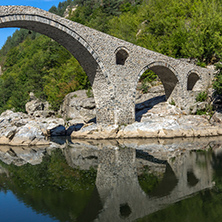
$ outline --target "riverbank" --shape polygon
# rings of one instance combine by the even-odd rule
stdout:
[[[146,115],[143,115],[142,122],[137,122],[127,125],[114,125],[100,126],[95,123],[83,124],[78,124],[67,127],[65,127],[65,121],[61,118],[56,118],[30,117],[26,114],[22,113],[17,113],[8,110],[0,115],[0,145],[8,145],[17,146],[22,145],[29,146],[50,145],[49,137],[67,136],[78,139],[112,139],[147,138],[178,138],[201,137],[219,136],[222,135],[222,113],[216,113],[211,117],[204,115],[201,116],[197,115],[186,115],[178,112],[174,106],[165,103],[165,105],[161,107],[162,111],[158,114],[151,110],[146,113]],[[163,116],[164,110],[168,110],[168,114],[166,111]]]
[[[175,116],[151,116],[147,118],[145,122],[137,122],[124,126],[118,126],[116,125],[104,127],[100,127],[94,124],[87,125],[83,127],[78,131],[74,131],[71,135],[72,138],[97,139],[101,139],[116,138],[114,139],[123,138],[177,138],[200,137],[218,136],[222,135],[222,125],[220,122],[216,122],[214,119],[210,120],[209,117],[205,116],[183,115]]]
[[[88,97],[85,89],[68,94],[65,98],[58,114],[49,109],[49,104],[36,98],[34,94],[30,94],[30,100],[26,105],[26,110],[27,114],[8,110],[4,112],[0,115],[0,145],[8,145],[17,146],[22,145],[29,146],[50,145],[49,138],[63,136],[69,136],[76,139],[114,139],[147,138],[181,138],[218,136],[222,135],[222,113],[216,111],[212,116],[206,115],[191,115],[190,113],[196,114],[198,110],[205,110],[209,102],[198,102],[194,104],[192,111],[182,110],[175,105],[166,101],[163,94],[164,90],[162,84],[149,89],[149,93],[145,94],[138,93],[136,97],[136,107],[135,105],[136,114],[134,123],[126,125],[97,125],[95,116],[96,114],[95,102],[93,97]],[[60,119],[56,115],[61,117]]]
[[[55,142],[51,141],[49,145],[38,146],[34,146],[30,147],[22,145],[18,146],[0,145],[0,160],[7,164],[13,164],[20,166],[29,163],[32,165],[40,164],[42,161],[44,156],[48,154],[50,155],[53,150],[61,149],[64,154],[71,160],[75,159],[74,163],[78,165],[79,164],[84,162],[86,166],[87,165],[98,165],[98,157],[99,153],[103,153],[103,151],[108,149],[113,150],[124,148],[126,147],[130,149],[134,150],[138,153],[149,154],[149,158],[155,158],[169,161],[174,159],[176,155],[177,156],[181,156],[183,154],[196,151],[203,151],[212,150],[215,154],[219,155],[222,151],[222,137],[215,137],[188,138],[180,139],[182,138],[168,139],[123,139],[89,140],[73,139],[62,137],[59,141]],[[96,158],[92,158],[92,156],[96,156]],[[142,160],[140,158],[140,163]]]

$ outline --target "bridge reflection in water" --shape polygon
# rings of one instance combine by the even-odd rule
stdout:
[[[78,221],[88,221],[90,209],[94,208],[94,212],[99,213],[91,218],[95,221],[134,221],[145,216],[164,208],[168,205],[184,199],[202,190],[213,187],[212,176],[213,172],[211,162],[213,157],[204,153],[189,150],[176,153],[165,152],[165,155],[158,151],[154,154],[149,154],[152,149],[152,144],[146,145],[146,149],[138,149],[122,147],[114,142],[102,144],[100,149],[92,148],[90,143],[88,146],[78,148],[75,143],[72,147],[65,149],[65,156],[70,166],[85,169],[98,165],[97,172],[95,196],[93,196],[92,205],[90,203]],[[162,179],[158,185],[148,194],[144,191],[139,182],[138,175],[142,172],[144,168],[157,175],[162,175]],[[160,144],[158,145],[163,148],[164,146]],[[96,194],[100,197],[95,198]]]
[[[44,155],[50,155],[53,150],[60,150],[64,155],[69,166],[75,169],[86,171],[92,169],[96,169],[98,174],[93,177],[95,180],[92,185],[93,193],[84,208],[75,220],[71,219],[65,221],[113,221],[134,221],[165,208],[169,205],[177,202],[196,194],[200,191],[212,188],[214,184],[213,179],[213,174],[215,174],[215,166],[221,163],[219,159],[222,148],[222,140],[215,141],[200,139],[202,140],[188,140],[167,142],[163,141],[153,142],[148,140],[104,141],[70,141],[66,144],[62,145],[55,145],[51,147],[36,149],[32,148],[12,147],[0,147],[0,160],[5,163],[19,166],[29,163],[36,166],[42,162]],[[58,211],[51,211],[52,207],[47,205],[41,206],[49,215],[62,221],[56,213]],[[28,202],[25,192],[21,189],[20,199],[24,199],[24,202],[35,210],[36,206],[33,201]],[[56,208],[60,210],[60,214],[72,215],[72,208],[68,209],[62,205]],[[5,174],[8,179],[11,175],[8,168],[0,164],[0,175]],[[41,205],[44,201],[44,195],[52,191],[46,190],[45,194],[38,198],[42,198]],[[55,201],[56,197],[54,195],[47,198]],[[57,203],[61,202],[61,194],[59,194]],[[153,179],[155,179],[154,185],[149,185],[149,182],[153,183]],[[18,190],[15,189],[14,193],[18,196]],[[79,192],[85,192],[84,189]],[[210,148],[209,152],[205,151]],[[79,201],[75,199],[74,202]]]

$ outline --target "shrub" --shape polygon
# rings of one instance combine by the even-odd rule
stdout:
[[[221,63],[217,63],[216,66],[216,70],[218,70],[218,74],[217,72],[215,79],[213,83],[213,88],[215,89],[216,93],[217,94],[222,95],[222,65]]]
[[[88,98],[93,97],[94,97],[93,94],[91,87],[90,89],[89,87],[86,93],[86,94]]]
[[[175,107],[176,104],[174,100],[172,99],[170,103],[170,105],[174,105]]]
[[[206,101],[207,97],[207,92],[203,91],[204,92],[201,92],[197,95],[196,100],[196,102],[201,102]]]

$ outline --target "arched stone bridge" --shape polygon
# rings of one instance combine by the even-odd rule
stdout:
[[[135,122],[135,101],[136,87],[140,77],[147,69],[154,71],[159,77],[164,86],[166,97],[169,100],[174,100],[178,106],[187,109],[189,108],[189,102],[194,101],[197,92],[205,90],[210,84],[213,74],[212,70],[201,68],[196,66],[146,49],[95,30],[40,9],[27,6],[0,6],[0,28],[7,27],[16,27],[23,28],[35,31],[50,37],[65,47],[79,62],[87,74],[92,85],[95,100],[97,108],[97,123],[104,124],[125,124]]]

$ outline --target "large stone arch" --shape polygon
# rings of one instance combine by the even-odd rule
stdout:
[[[38,32],[47,36],[51,38],[59,43],[67,49],[78,61],[83,68],[90,80],[92,87],[97,108],[97,123],[106,123],[113,124],[114,122],[113,107],[112,103],[114,98],[114,88],[109,79],[108,73],[95,50],[93,49],[87,41],[82,38],[80,34],[76,32],[75,27],[75,23],[65,19],[53,14],[40,9],[27,6],[0,6],[0,28],[10,27],[14,27],[23,28]],[[82,26],[82,32],[84,32],[84,26]]]
[[[146,66],[142,69],[138,76],[137,85],[140,78],[145,71],[149,69],[153,71],[160,79],[164,87],[165,91],[166,99],[168,99],[172,93],[174,89],[179,81],[178,79],[178,75],[175,69],[170,65],[165,62],[159,61],[155,61],[157,62],[153,62]]]

